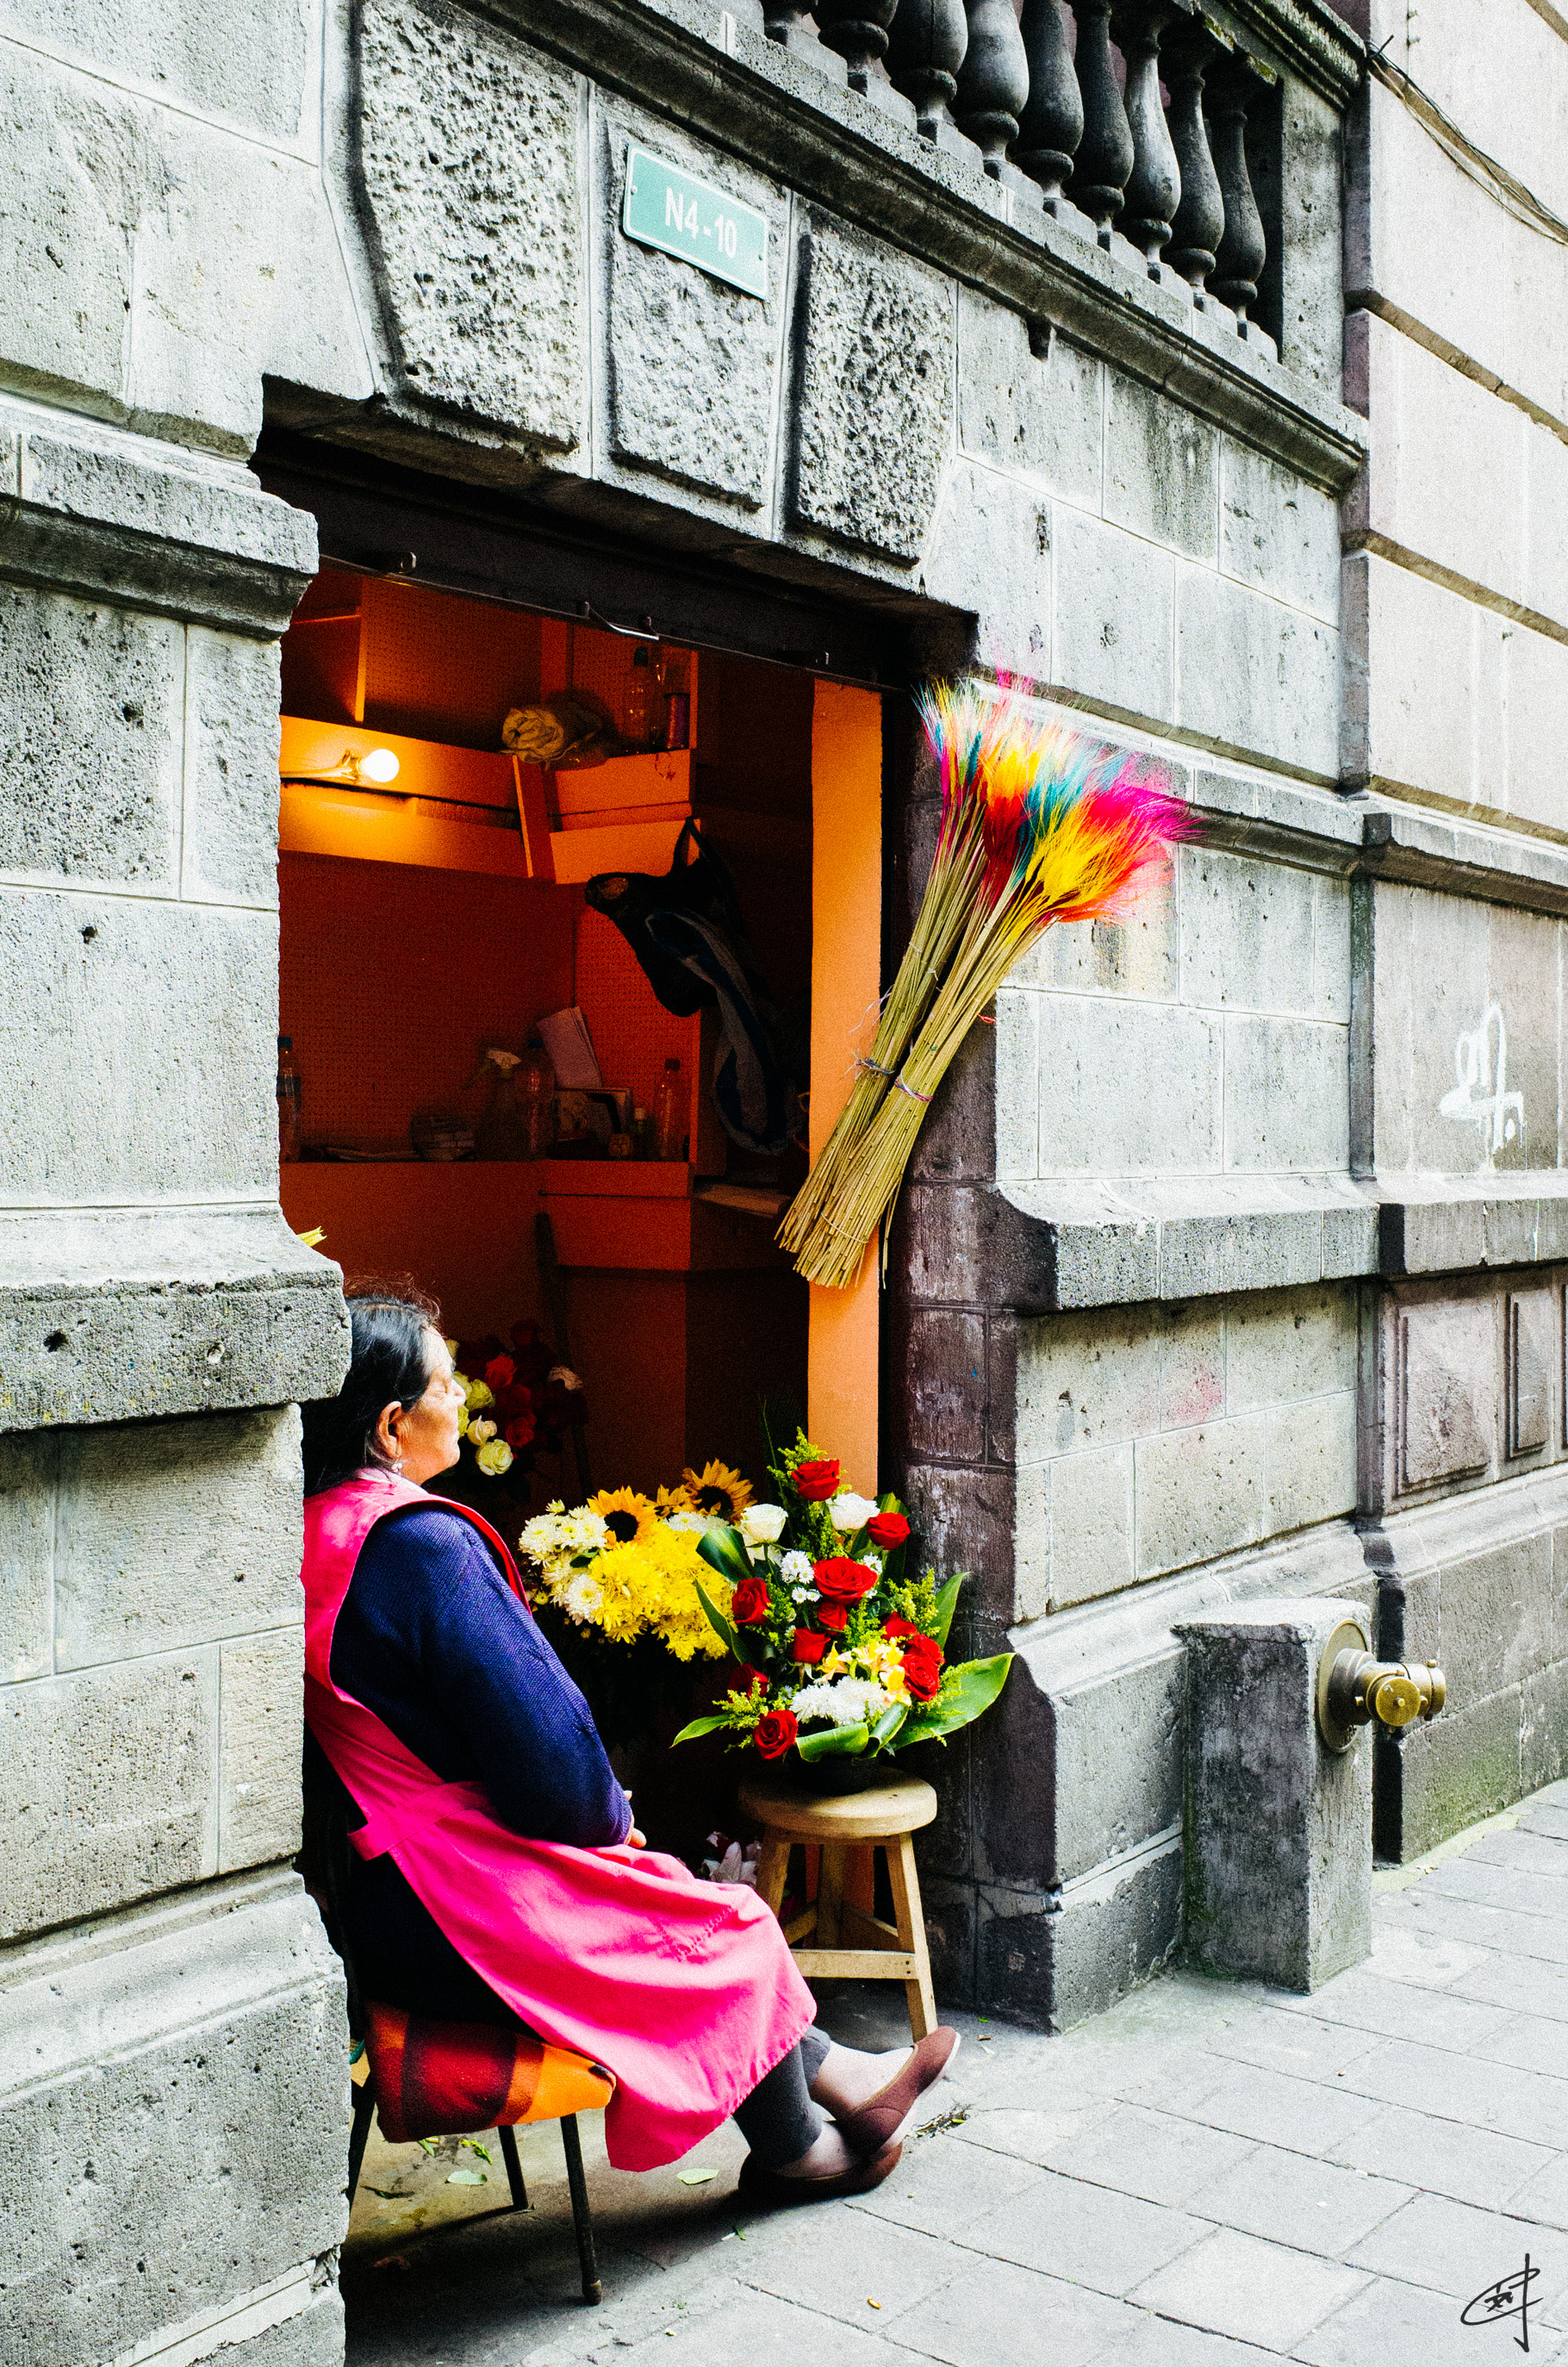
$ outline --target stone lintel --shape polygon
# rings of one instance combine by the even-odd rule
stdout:
[[[15,1210],[0,1214],[0,1432],[301,1402],[335,1392],[347,1365],[347,1327],[338,1267],[300,1244],[276,1206],[253,1207],[93,1211]]]
[[[740,18],[733,23],[733,52],[716,47],[719,15],[703,0],[503,0],[495,14],[531,43],[592,79],[674,117],[689,130],[909,254],[968,281],[1041,324],[1050,323],[1192,411],[1251,442],[1325,490],[1340,493],[1359,469],[1368,443],[1364,422],[1262,349],[1052,219],[1018,190],[986,176],[978,158],[925,141],[896,113],[836,82]]]
[[[318,564],[314,521],[263,491],[247,468],[118,429],[14,401],[0,401],[0,577],[270,639],[283,631]]]
[[[1229,14],[1244,28],[1259,35],[1307,82],[1341,111],[1348,106],[1366,73],[1366,46],[1339,13],[1321,0],[1224,0]]]

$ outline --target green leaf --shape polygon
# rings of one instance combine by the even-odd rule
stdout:
[[[1014,1656],[1006,1653],[988,1659],[958,1665],[948,1673],[959,1682],[952,1691],[944,1687],[945,1698],[910,1716],[899,1739],[905,1747],[925,1739],[939,1739],[974,1721],[997,1700],[1007,1679]]]
[[[741,1658],[736,1629],[727,1616],[718,1610],[706,1592],[700,1581],[694,1581],[702,1608],[711,1626],[738,1659]]]
[[[491,2152],[480,2141],[471,2138],[464,2138],[459,2141],[460,2148],[471,2151],[489,2164],[492,2158]]]
[[[695,1738],[728,1726],[730,1721],[728,1714],[713,1714],[701,1716],[688,1723],[673,1738],[673,1745]]]
[[[489,2182],[487,2173],[467,2169],[460,2169],[448,2174],[446,2183],[465,2186],[481,2186]]]
[[[808,1763],[823,1758],[841,1755],[852,1756],[863,1754],[869,1744],[869,1729],[863,1722],[852,1727],[832,1727],[799,1736],[795,1746],[801,1759]]]
[[[894,1702],[882,1715],[872,1730],[872,1740],[881,1749],[888,1749],[905,1724],[908,1715],[908,1704]]]
[[[945,1646],[958,1602],[960,1591],[968,1576],[966,1572],[960,1572],[948,1581],[937,1596],[935,1639]]]
[[[698,1543],[698,1553],[720,1574],[734,1585],[754,1574],[739,1531],[719,1520],[709,1521]]]
[[[693,2187],[712,2181],[717,2175],[717,2170],[711,2169],[697,2169],[678,2173],[679,2181],[684,2185]]]

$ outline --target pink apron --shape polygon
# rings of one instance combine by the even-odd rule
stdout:
[[[467,1963],[539,2034],[605,2064],[618,2082],[605,2116],[609,2158],[618,2169],[647,2169],[678,2158],[726,2119],[814,2021],[815,2005],[773,1917],[750,1887],[700,1882],[677,1860],[622,1844],[595,1850],[521,1838],[498,1819],[479,1782],[443,1783],[375,1716],[331,1682],[332,1635],[365,1539],[378,1520],[407,1504],[434,1504],[473,1523],[494,1547],[515,1591],[522,1591],[503,1542],[478,1514],[391,1475],[368,1470],[305,1503],[306,1721],[367,1821],[350,1839],[366,1860],[388,1853]]]

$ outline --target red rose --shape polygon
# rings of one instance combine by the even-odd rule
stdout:
[[[760,1721],[753,1734],[754,1744],[761,1755],[771,1760],[783,1756],[795,1743],[797,1732],[797,1722],[794,1714],[786,1708],[767,1713]]]
[[[930,1637],[919,1636],[908,1640],[902,1656],[903,1673],[911,1697],[918,1702],[928,1702],[935,1698],[941,1688],[943,1656],[941,1648]]]
[[[904,1545],[910,1535],[910,1523],[900,1514],[894,1512],[883,1512],[876,1514],[867,1524],[867,1533],[871,1542],[885,1551],[890,1551]]]
[[[793,1633],[791,1657],[796,1663],[814,1665],[821,1661],[827,1649],[828,1639],[826,1636],[808,1629],[797,1627]]]
[[[821,1606],[817,1614],[821,1627],[832,1634],[841,1634],[847,1627],[849,1614],[847,1608],[841,1604],[828,1603]]]
[[[750,1668],[745,1670],[745,1681],[744,1691],[750,1695],[760,1690],[767,1690],[768,1679],[763,1670],[754,1668]]]
[[[500,1390],[509,1386],[514,1379],[516,1368],[514,1359],[503,1354],[493,1358],[486,1365],[484,1377],[493,1390]]]
[[[506,1425],[503,1435],[515,1453],[519,1453],[532,1444],[536,1431],[535,1419],[531,1412],[518,1416]]]
[[[807,1502],[825,1501],[838,1492],[840,1482],[840,1464],[838,1460],[823,1460],[801,1463],[794,1474],[795,1486],[802,1500]]]
[[[874,1589],[877,1582],[877,1573],[857,1560],[839,1556],[814,1564],[813,1579],[818,1593],[831,1603],[847,1604],[859,1601]]]
[[[730,1614],[737,1624],[757,1624],[766,1619],[770,1606],[769,1590],[764,1580],[757,1578],[749,1578],[738,1582],[734,1589]]]
[[[509,1423],[533,1412],[534,1401],[531,1391],[514,1382],[496,1391],[492,1407],[487,1410],[490,1418],[495,1420],[503,1432]]]
[[[910,1637],[923,1635],[924,1631],[920,1629],[913,1623],[898,1615],[893,1615],[883,1623],[883,1633],[891,1638]]]

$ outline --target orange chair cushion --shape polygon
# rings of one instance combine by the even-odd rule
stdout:
[[[369,2075],[382,2134],[391,2143],[552,2119],[605,2107],[615,2088],[614,2076],[584,2056],[513,2029],[423,2019],[389,2006],[370,2002],[365,2036]]]

